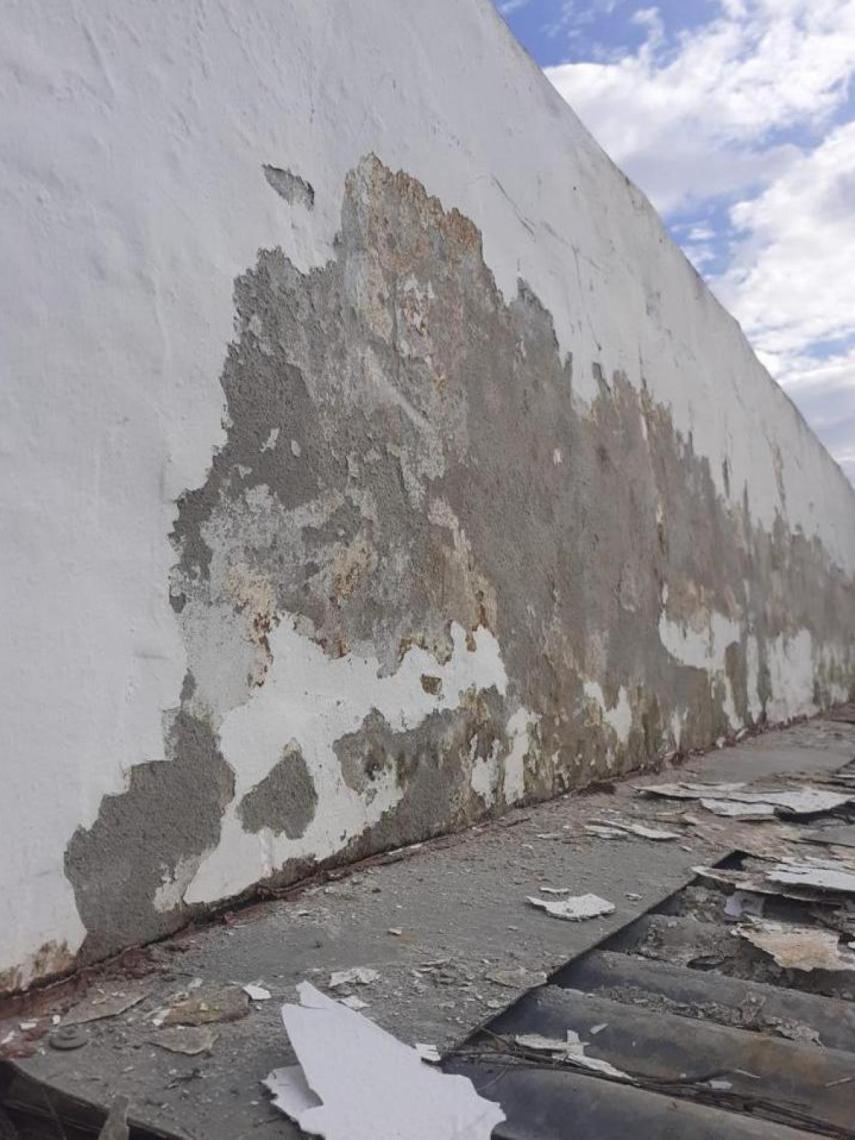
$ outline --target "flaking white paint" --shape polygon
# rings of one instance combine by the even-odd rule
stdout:
[[[613,706],[608,706],[601,686],[598,682],[586,681],[583,685],[583,690],[587,698],[592,701],[598,706],[603,723],[612,729],[619,743],[625,744],[629,738],[633,722],[632,710],[627,690],[623,686],[619,688],[617,700]]]
[[[345,783],[333,746],[341,737],[356,732],[372,709],[380,713],[395,733],[415,729],[434,711],[458,708],[465,695],[494,688],[504,696],[508,681],[496,639],[484,628],[473,633],[474,648],[469,650],[465,631],[459,625],[452,625],[453,653],[444,665],[418,646],[408,649],[394,675],[382,675],[379,661],[366,648],[332,659],[313,641],[299,632],[296,621],[286,615],[269,637],[273,662],[263,687],[226,717],[220,731],[222,753],[235,771],[235,800],[225,814],[219,846],[203,862],[185,895],[187,903],[208,902],[233,895],[271,873],[289,859],[299,857],[327,858],[396,805],[403,793],[393,769],[382,772],[373,783],[370,803]],[[315,816],[299,840],[265,830],[257,835],[245,832],[236,810],[241,798],[267,775],[281,757],[286,732],[301,751],[319,798]],[[425,692],[420,679],[425,671],[442,679],[438,697]]]

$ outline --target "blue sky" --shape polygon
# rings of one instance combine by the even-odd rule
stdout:
[[[661,0],[657,4],[625,0],[493,0],[513,32],[611,156],[649,196],[692,261],[742,325],[763,362],[786,389],[855,484],[855,0]]]

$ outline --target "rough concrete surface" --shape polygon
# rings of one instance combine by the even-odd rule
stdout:
[[[231,899],[297,882],[315,869],[450,832],[548,797],[849,698],[854,680],[855,493],[666,233],[647,201],[612,164],[509,35],[489,0],[366,0],[343,13],[334,1],[259,0],[250,16],[231,0],[193,6],[94,0],[83,9],[9,2],[0,66],[5,106],[0,149],[12,207],[0,219],[9,282],[0,306],[5,408],[0,503],[12,539],[2,549],[6,641],[0,690],[10,758],[0,810],[0,993],[169,932]]]
[[[22,1062],[31,1073],[101,1102],[120,1092],[130,1096],[135,1117],[194,1139],[295,1135],[290,1125],[270,1108],[258,1083],[272,1068],[291,1062],[278,1005],[293,998],[295,984],[304,978],[337,997],[352,993],[368,1003],[364,1013],[405,1042],[434,1042],[443,1052],[582,952],[622,927],[692,879],[692,866],[711,863],[734,849],[784,852],[794,833],[786,822],[745,824],[701,815],[686,804],[639,796],[632,785],[655,782],[643,777],[586,795],[572,794],[551,802],[513,811],[500,820],[338,873],[284,898],[233,912],[224,922],[189,931],[150,949],[144,977],[127,978],[118,964],[89,980],[104,991],[144,990],[144,1000],[118,1016],[88,1023],[89,1043],[73,1053],[58,1053],[37,1036],[49,1030],[53,1011],[72,1021],[79,991],[40,1005],[35,1054]],[[680,778],[724,779],[735,755],[746,778],[762,781],[803,773],[816,782],[855,759],[855,726],[816,720],[693,760]],[[272,993],[272,1001],[253,1002],[248,1017],[212,1026],[218,1036],[208,1053],[185,1057],[158,1046],[157,1014],[179,998],[258,981]],[[595,893],[616,904],[614,915],[577,924],[554,920],[525,902],[543,886]],[[682,834],[676,841],[604,840],[585,834],[585,826],[595,819],[637,820]],[[360,965],[379,972],[376,982],[330,990],[330,974]]]

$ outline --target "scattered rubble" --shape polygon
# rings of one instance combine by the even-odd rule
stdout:
[[[161,1029],[156,1037],[151,1038],[152,1043],[168,1051],[193,1056],[211,1052],[218,1038],[217,1032],[207,1026],[176,1026]]]
[[[283,1023],[300,1064],[271,1072],[263,1083],[273,1095],[273,1103],[307,1133],[331,1140],[375,1140],[379,1136],[405,1136],[410,1140],[489,1140],[493,1128],[506,1118],[499,1105],[478,1095],[468,1077],[445,1075],[423,1061],[417,1049],[406,1046],[372,1022],[319,992],[306,981],[297,986],[300,1004],[282,1006]]]
[[[586,824],[584,827],[584,833],[600,838],[614,840],[624,840],[628,837],[625,829],[614,825]]]
[[[182,998],[166,1010],[159,1013],[152,1019],[155,1025],[176,1026],[197,1026],[211,1023],[236,1021],[248,1015],[249,1009],[249,1001],[242,989],[236,986],[222,986],[196,990],[193,995]]]
[[[369,1003],[354,995],[350,995],[338,999],[340,1003],[348,1008],[356,1011],[360,1011],[369,1007]]]
[[[626,830],[637,836],[655,841],[666,841],[679,839],[683,837],[678,833],[649,827],[635,823],[627,826]]]
[[[643,795],[677,799],[697,800],[705,810],[714,814],[735,818],[765,820],[777,815],[790,816],[806,816],[830,812],[855,800],[851,794],[830,791],[810,786],[777,790],[746,792],[744,783],[698,784],[681,782],[640,787],[636,789]]]
[[[516,1035],[514,1039],[515,1044],[525,1050],[548,1053],[552,1060],[567,1063],[622,1080],[632,1081],[632,1077],[623,1071],[615,1067],[605,1060],[589,1057],[585,1053],[586,1042],[582,1042],[577,1032],[568,1029],[564,1040],[535,1033]],[[600,1030],[606,1026],[598,1026]]]
[[[812,888],[822,891],[840,892],[855,894],[855,871],[840,864],[826,861],[800,862],[792,859],[774,866],[767,877],[775,882]]]
[[[73,1007],[65,1017],[65,1024],[83,1024],[120,1015],[143,1001],[147,995],[145,991],[135,991],[116,990],[111,992],[97,986],[85,999]]]
[[[369,985],[379,979],[380,975],[377,970],[366,967],[355,967],[346,970],[334,972],[330,975],[329,988],[335,989],[347,985]]]
[[[263,1001],[270,1000],[272,996],[270,991],[265,987],[258,983],[249,983],[242,987],[244,993],[253,1001]]]
[[[546,972],[526,969],[525,967],[520,966],[515,968],[501,968],[490,971],[485,976],[488,980],[503,987],[522,991],[546,984],[547,980]]]
[[[855,953],[840,946],[839,934],[832,930],[755,919],[737,927],[734,933],[769,955],[783,968],[809,972],[813,970],[855,971]]]
[[[579,896],[574,896],[554,901],[528,896],[528,903],[543,910],[552,917],[572,921],[579,921],[607,915],[613,913],[615,909],[614,904],[591,893]]]

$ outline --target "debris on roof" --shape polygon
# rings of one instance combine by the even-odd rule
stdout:
[[[747,792],[743,790],[746,785],[741,783],[698,784],[686,782],[637,787],[639,794],[676,799],[697,800],[704,809],[710,813],[731,818],[766,820],[778,815],[787,816],[805,816],[831,812],[855,800],[851,794],[808,786]]]
[[[421,1059],[416,1049],[404,1044],[361,1015],[325,996],[306,981],[297,986],[300,1003],[282,1006],[283,1023],[300,1064],[272,1071],[262,1083],[273,1093],[273,1103],[307,1133],[331,1140],[375,1140],[379,1136],[405,1136],[410,1140],[489,1140],[493,1128],[506,1118],[500,1106],[478,1095],[468,1077],[443,1074]]]
[[[243,986],[243,992],[247,994],[250,999],[254,1001],[265,1001],[271,999],[271,992],[265,987],[258,983],[250,983]]]
[[[554,901],[528,896],[528,903],[543,910],[552,917],[572,921],[577,921],[589,919],[613,913],[615,909],[614,904],[591,893],[579,896],[573,896]]]
[[[516,1035],[514,1039],[515,1044],[525,1050],[548,1053],[552,1060],[568,1063],[623,1080],[633,1080],[628,1074],[612,1065],[606,1060],[590,1057],[585,1054],[586,1042],[582,1042],[577,1032],[568,1029],[564,1040],[535,1033]]]
[[[366,967],[355,967],[347,970],[333,972],[330,977],[329,987],[333,989],[346,985],[368,985],[379,979],[380,975],[377,970]]]
[[[203,1054],[210,1054],[218,1038],[217,1032],[208,1026],[187,1027],[183,1026],[175,1026],[170,1028],[163,1028],[151,1039],[151,1043],[171,1052],[192,1056]]]
[[[838,933],[832,930],[755,919],[734,929],[736,934],[772,957],[779,967],[809,972],[815,969],[836,971],[855,970],[855,953],[841,945]]]

